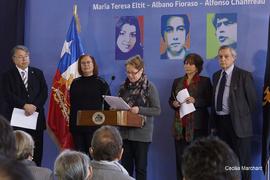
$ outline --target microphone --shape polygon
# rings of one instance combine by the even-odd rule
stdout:
[[[113,75],[112,74],[110,81],[110,82],[106,91],[104,95],[102,95],[102,111],[104,111],[105,100],[105,96],[107,95],[110,90],[111,85],[113,81],[114,81],[116,77]]]
[[[114,81],[116,77],[113,75],[111,76],[111,80],[110,85],[112,82],[113,81]]]

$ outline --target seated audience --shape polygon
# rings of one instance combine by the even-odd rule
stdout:
[[[134,178],[130,177],[128,173],[124,167],[118,162],[121,158],[122,156],[123,150],[122,146],[123,144],[121,136],[119,132],[115,127],[109,126],[103,126],[96,131],[93,136],[91,143],[90,153],[93,159],[91,163],[93,170],[93,176],[92,180],[134,180]]]
[[[182,172],[185,180],[241,180],[241,173],[238,159],[236,155],[226,143],[221,140],[217,138],[211,137],[206,138],[202,138],[195,141],[189,146],[188,146],[184,152],[182,164]]]
[[[65,150],[57,157],[54,166],[54,173],[58,180],[91,180],[92,174],[92,169],[90,165],[90,158],[85,154],[80,152],[68,150]]]
[[[16,159],[20,161],[24,164],[25,164],[32,174],[35,179],[38,180],[53,180],[53,174],[51,170],[50,169],[41,167],[37,167],[34,161],[31,160],[33,160],[34,150],[34,142],[30,134],[20,130],[19,130],[14,131],[14,132],[16,144]]]
[[[10,159],[6,157],[0,155],[0,179],[3,180],[34,180],[34,179],[31,173],[27,167],[22,163],[21,162],[14,159]]]
[[[15,159],[16,150],[15,143],[15,139],[13,134],[13,130],[9,123],[4,117],[0,115],[0,155],[1,155],[7,158],[13,158]]]

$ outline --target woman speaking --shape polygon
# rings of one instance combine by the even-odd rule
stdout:
[[[147,158],[149,146],[152,140],[152,137],[154,125],[153,121],[155,116],[159,115],[161,111],[160,104],[159,95],[157,90],[154,84],[150,81],[148,79],[144,72],[144,64],[140,56],[139,55],[129,58],[125,65],[127,78],[124,83],[120,86],[119,95],[121,97],[129,104],[131,112],[140,115],[144,120],[144,126],[141,128],[121,128],[120,130],[123,140],[123,144],[124,152],[122,158],[122,163],[131,176],[133,173],[134,165],[135,163],[136,180],[147,180]]]

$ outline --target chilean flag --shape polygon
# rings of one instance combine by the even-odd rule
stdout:
[[[77,62],[79,57],[84,54],[84,52],[79,35],[78,34],[76,23],[77,18],[75,13],[72,19],[62,50],[60,60],[53,80],[53,84],[51,90],[48,118],[48,123],[49,129],[53,134],[54,139],[61,149],[66,149],[73,148],[73,140],[71,135],[69,131],[69,115],[70,111],[69,92],[70,86],[73,80],[79,76],[77,68]]]

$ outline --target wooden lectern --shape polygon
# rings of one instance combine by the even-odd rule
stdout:
[[[118,110],[107,110],[103,111],[95,110],[79,110],[77,114],[77,125],[80,126],[89,126],[108,125],[116,126],[133,127],[142,127],[144,122],[142,117],[136,114],[132,113],[128,111]]]

